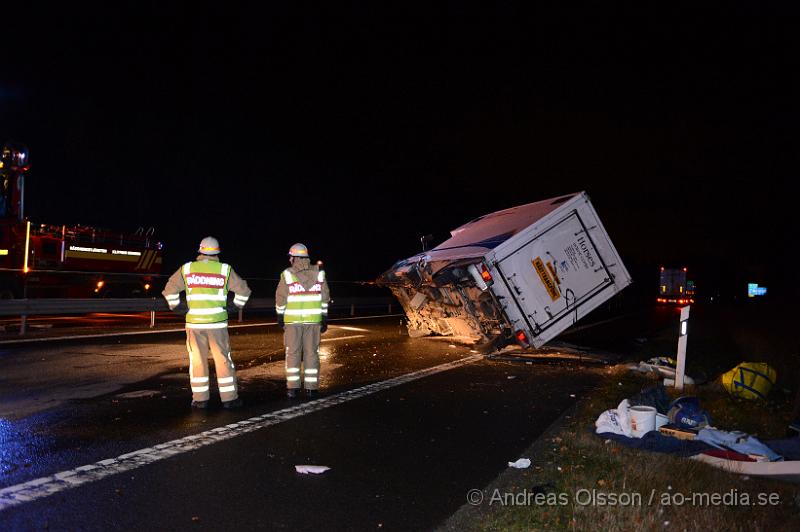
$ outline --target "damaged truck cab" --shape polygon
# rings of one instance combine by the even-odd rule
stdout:
[[[400,261],[378,279],[376,283],[390,289],[403,307],[408,319],[409,334],[413,337],[432,335],[453,336],[487,351],[500,348],[510,343],[539,348],[631,283],[631,279],[584,191],[511,208],[480,217],[452,231],[451,238],[431,250]]]

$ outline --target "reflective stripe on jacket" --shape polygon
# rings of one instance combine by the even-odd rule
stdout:
[[[307,289],[293,273],[290,269],[285,269],[282,275],[288,289],[288,294],[286,298],[286,304],[284,308],[279,308],[278,311],[284,315],[285,324],[300,323],[321,323],[323,314],[327,314],[327,304],[323,305],[322,286],[325,280],[325,271],[318,271],[317,282]]]
[[[226,308],[228,289],[228,282],[231,270],[229,264],[213,261],[197,261],[184,264],[181,271],[186,288],[186,298],[189,309],[186,318],[187,327],[198,326],[209,324],[220,324],[227,321],[228,315]]]

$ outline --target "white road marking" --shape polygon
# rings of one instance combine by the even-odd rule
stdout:
[[[340,326],[336,325],[338,326],[332,326],[332,328],[342,329],[344,330],[360,332],[369,332],[369,330],[367,329],[349,326]]]
[[[325,338],[320,341],[322,342],[329,342],[343,340],[359,338],[362,338],[366,335],[350,335],[348,336],[337,337],[329,338]]]
[[[472,355],[467,357],[336,394],[227,425],[118,456],[5,488],[0,490],[0,511],[45,497],[78,486],[89,483],[193,450],[319,411],[432,375],[460,367],[483,359],[483,355]]]

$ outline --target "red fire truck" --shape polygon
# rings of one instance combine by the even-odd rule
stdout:
[[[140,228],[132,234],[79,225],[72,226],[34,223],[24,215],[24,179],[29,167],[27,149],[22,145],[7,143],[0,153],[0,298],[39,297],[126,297],[147,296],[152,292],[155,278],[160,273],[162,258],[162,244],[153,237],[153,229]]]

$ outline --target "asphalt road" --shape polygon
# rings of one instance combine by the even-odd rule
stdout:
[[[321,399],[313,402],[285,399],[281,336],[274,325],[232,330],[232,345],[245,407],[235,411],[222,410],[216,401],[209,411],[191,411],[183,333],[173,333],[2,347],[0,357],[4,368],[0,381],[0,528],[11,530],[145,530],[356,529],[432,529],[463,505],[468,490],[485,486],[563,412],[599,381],[601,370],[597,365],[553,360],[541,361],[489,360],[445,339],[410,339],[397,318],[340,320],[323,336]],[[320,475],[301,475],[294,470],[300,464],[325,465],[331,469]],[[601,335],[597,345],[613,347],[614,341]],[[631,323],[615,325],[630,336]],[[591,340],[584,330],[578,339]]]

